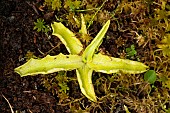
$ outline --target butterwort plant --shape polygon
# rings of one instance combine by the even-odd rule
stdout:
[[[92,82],[92,75],[93,71],[98,72],[106,73],[108,74],[121,72],[125,73],[136,74],[145,72],[148,68],[149,67],[140,62],[128,60],[129,59],[124,59],[116,58],[101,54],[102,53],[97,53],[97,51],[108,29],[110,24],[110,20],[108,20],[102,28],[97,35],[92,41],[86,48],[83,48],[83,46],[81,42],[76,37],[74,33],[67,28],[60,22],[55,22],[51,24],[53,32],[52,34],[58,37],[66,47],[66,48],[70,54],[69,55],[65,55],[61,53],[55,56],[52,56],[48,55],[44,58],[40,59],[35,59],[31,58],[29,61],[22,65],[16,68],[15,67],[15,72],[17,72],[21,77],[31,75],[43,74],[47,74],[56,72],[61,71],[76,70],[76,73],[78,81],[81,91],[86,97],[92,101],[96,102],[97,101]],[[81,32],[84,33],[87,31],[84,20],[82,15],[82,27],[83,27]]]

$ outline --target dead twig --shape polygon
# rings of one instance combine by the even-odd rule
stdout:
[[[9,104],[9,100],[2,94],[3,97],[7,102],[10,108],[12,113],[14,113],[14,112],[10,103]]]

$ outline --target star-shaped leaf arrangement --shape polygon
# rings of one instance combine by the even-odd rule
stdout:
[[[64,71],[70,70],[72,70],[76,69],[76,72],[79,85],[82,93],[89,99],[95,102],[97,101],[94,90],[92,82],[92,75],[93,71],[98,72],[106,73],[108,74],[113,73],[117,73],[120,71],[126,73],[134,74],[141,73],[145,72],[148,68],[148,66],[147,66],[142,63],[125,59],[116,58],[107,56],[100,53],[96,54],[95,52],[98,48],[102,42],[103,39],[108,29],[110,24],[110,20],[109,19],[90,44],[84,49],[83,50],[83,46],[81,43],[76,37],[74,33],[67,28],[61,23],[59,22],[55,22],[51,25],[53,30],[53,35],[57,36],[62,42],[66,47],[66,48],[70,54],[71,55],[63,55],[61,52],[59,55],[53,56],[47,55],[45,58],[41,59],[31,59],[26,63],[14,69],[16,70],[14,71],[21,75],[21,77],[29,75],[43,74],[47,74],[59,71],[66,70]],[[80,30],[85,30],[80,32],[84,33],[87,33],[87,31],[84,20],[82,17],[82,29]]]

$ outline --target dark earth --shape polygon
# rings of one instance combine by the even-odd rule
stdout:
[[[25,61],[22,59],[28,50],[37,53],[37,48],[40,47],[44,51],[48,49],[49,45],[46,38],[45,39],[43,35],[39,36],[33,29],[34,25],[33,23],[37,18],[43,15],[37,14],[33,8],[33,2],[37,1],[14,0],[1,0],[0,3],[0,113],[10,113],[11,111],[9,105],[5,99],[6,98],[12,106],[14,113],[56,113],[65,112],[67,108],[63,107],[57,106],[57,98],[50,93],[45,91],[43,85],[41,85],[41,76],[33,77],[27,77],[21,78],[18,74],[14,73],[14,68],[18,66]],[[41,39],[41,43],[35,43],[40,41]]]

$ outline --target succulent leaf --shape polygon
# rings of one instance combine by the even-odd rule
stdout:
[[[109,74],[112,73],[117,73],[121,71],[124,73],[135,74],[139,73],[143,73],[143,72],[147,71],[148,68],[149,67],[140,62],[130,60],[126,59],[123,59],[111,57],[104,55],[103,56],[100,52],[99,54],[95,54],[93,57],[93,58],[92,62],[88,62],[87,64],[89,67],[97,72],[101,72]]]
[[[96,49],[98,49],[98,48],[102,42],[102,40],[108,29],[110,24],[110,20],[108,20],[104,26],[102,28],[97,35],[89,45],[88,45],[83,54],[83,61],[86,62],[91,61]]]
[[[41,59],[35,59],[31,58],[28,62],[16,68],[15,67],[15,72],[16,72],[21,75],[21,77],[29,75],[43,74],[47,74],[63,70],[72,70],[80,67],[84,64],[81,62],[82,58],[83,57],[76,55],[68,55],[58,54],[60,55],[53,56],[47,55],[45,58]]]
[[[80,68],[79,68],[76,70],[78,82],[82,93],[89,99],[95,102],[97,101],[95,94],[94,89],[92,82],[92,72],[94,71],[87,66],[85,65],[83,66]]]
[[[53,33],[52,34],[56,36],[60,39],[67,49],[69,53],[74,54],[78,54],[83,50],[83,46],[80,41],[76,38],[75,34],[67,28],[60,22],[53,22],[55,23],[51,24],[53,31]]]

